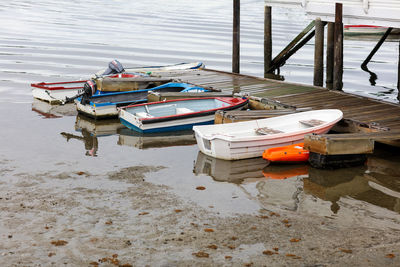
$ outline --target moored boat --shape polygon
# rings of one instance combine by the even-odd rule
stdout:
[[[110,91],[120,91],[121,87],[131,86],[136,86],[136,89],[129,89],[124,91],[142,89],[154,87],[171,81],[172,80],[162,81],[156,77],[151,77],[147,74],[156,71],[166,71],[203,68],[204,64],[200,62],[186,63],[181,63],[173,65],[140,67],[125,68],[124,69],[117,60],[115,67],[113,63],[115,60],[108,65],[115,68],[109,68],[96,73],[92,79],[100,84],[99,89],[103,89],[103,94],[106,88],[111,88]],[[76,81],[52,82],[46,82],[32,83],[32,94],[34,98],[54,104],[64,103],[68,98],[72,98],[83,92],[84,86],[89,80],[78,80]],[[143,78],[143,82],[139,81]],[[120,85],[122,81],[124,84]]]
[[[205,68],[205,65],[201,62],[192,62],[188,63],[181,63],[169,65],[161,66],[148,66],[134,67],[130,67],[124,68],[124,71],[130,73],[134,72],[135,73],[144,73],[161,72],[178,70],[195,69],[201,69]],[[110,71],[110,66],[108,69],[104,69],[99,71],[94,75],[98,76],[101,76],[108,71]],[[112,62],[110,62],[111,67],[112,66]]]
[[[264,119],[233,123],[202,126],[197,126],[193,127],[198,147],[205,154],[218,158],[228,160],[233,160],[257,157],[261,157],[263,152],[267,149],[274,147],[290,145],[301,142],[306,134],[313,133],[321,134],[329,131],[338,121],[342,119],[343,113],[337,109],[324,109],[304,112]]]
[[[287,146],[279,147],[275,147],[267,149],[263,152],[263,158],[269,161],[274,162],[304,162],[308,161],[309,155],[309,151],[303,148],[304,144],[305,143],[298,143],[296,144]]]
[[[76,107],[78,112],[87,116],[98,119],[105,118],[116,117],[118,116],[118,112],[117,108],[121,106],[126,106],[132,104],[142,103],[147,101],[147,96],[149,91],[160,92],[189,92],[193,91],[198,92],[202,92],[206,91],[204,88],[185,83],[170,82],[166,84],[148,89],[124,92],[114,92],[106,94],[100,94],[89,97],[83,96],[75,99]]]
[[[162,132],[192,129],[193,125],[211,124],[214,122],[214,118],[216,110],[230,110],[243,108],[248,102],[248,98],[220,97],[208,97],[204,98],[181,99],[155,102],[121,107],[119,113],[119,117],[122,123],[129,128],[135,131],[146,133],[151,132]]]

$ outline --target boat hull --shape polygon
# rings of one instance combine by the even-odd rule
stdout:
[[[120,109],[119,114],[119,118],[123,124],[132,130],[142,133],[149,133],[190,130],[197,125],[214,124],[215,114],[216,110],[226,110],[239,109],[243,107],[248,103],[248,99],[241,99],[229,97],[215,97],[213,98],[184,99],[156,102],[125,107]]]
[[[33,88],[35,89],[32,89],[32,96],[36,99],[44,101],[49,103],[53,105],[54,104],[59,104],[63,102],[64,102],[67,97],[72,97],[80,93],[82,89],[75,89],[55,90],[50,90],[37,88]]]
[[[149,89],[132,91],[130,92],[115,92],[107,94],[97,95],[93,96],[88,99],[91,102],[82,104],[81,98],[76,99],[75,101],[78,112],[86,116],[97,119],[102,119],[107,118],[118,117],[118,107],[123,106],[135,104],[143,103],[147,101],[147,97],[149,92],[174,92],[179,93],[196,91],[195,95],[205,91],[207,91],[203,88],[197,87],[197,86],[185,83],[176,83],[173,82]]]
[[[320,118],[322,113],[317,111],[311,111],[265,119],[217,125],[194,127],[196,141],[200,151],[207,155],[217,158],[227,160],[234,160],[250,158],[261,157],[265,150],[271,148],[291,145],[303,142],[304,135],[312,133],[321,134],[327,133],[333,126],[337,122],[342,118],[342,112],[338,110],[324,110],[328,113],[331,111],[335,114],[326,117],[327,122],[317,126],[311,127],[303,125],[291,129],[291,125],[299,124],[300,119],[307,119]],[[256,130],[266,126],[284,130],[285,132],[265,134],[261,135],[256,133]]]

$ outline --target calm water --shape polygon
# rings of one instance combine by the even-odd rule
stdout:
[[[169,166],[165,170],[149,175],[148,180],[167,185],[179,195],[206,207],[212,204],[221,214],[233,212],[253,212],[263,205],[272,206],[327,216],[332,214],[345,216],[373,216],[380,218],[398,217],[400,210],[399,158],[387,152],[369,158],[367,165],[359,168],[324,172],[304,166],[268,166],[263,160],[251,161],[226,162],[208,158],[199,153],[190,133],[182,133],[163,138],[159,136],[138,136],[121,126],[118,121],[94,122],[76,115],[74,106],[51,106],[32,99],[30,83],[34,82],[85,79],[104,67],[114,58],[119,59],[124,66],[163,65],[184,62],[203,61],[208,68],[230,71],[232,12],[231,1],[159,1],[141,1],[15,0],[0,3],[0,123],[0,175],[4,177],[17,177],[22,173],[42,175],[67,171],[86,171],[97,174],[137,165],[156,165]],[[369,85],[369,75],[360,70],[360,65],[376,41],[345,40],[345,57],[344,86],[346,91],[394,102],[396,97],[398,42],[385,43],[368,67],[379,76],[375,86]],[[263,76],[263,0],[243,0],[241,14],[241,73]],[[300,13],[294,13],[281,9],[273,9],[273,42],[275,55],[310,22]],[[313,46],[310,42],[280,69],[285,80],[311,84],[313,71]],[[207,198],[198,199],[190,193],[196,185],[205,185],[209,194]],[[354,214],[355,209],[366,209],[373,215]]]

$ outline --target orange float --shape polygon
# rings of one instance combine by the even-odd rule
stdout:
[[[308,161],[309,155],[309,151],[305,150],[303,146],[304,146],[304,143],[299,143],[291,145],[282,147],[278,147],[267,149],[265,150],[263,154],[263,158],[272,162],[303,162]]]

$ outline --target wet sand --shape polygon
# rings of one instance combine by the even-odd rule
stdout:
[[[354,215],[353,219],[346,221],[330,216],[305,215],[301,210],[291,211],[261,204],[259,210],[252,214],[222,215],[211,206],[203,207],[176,195],[168,186],[155,184],[147,181],[146,176],[150,173],[156,174],[168,168],[164,166],[133,166],[99,176],[87,172],[37,173],[24,173],[8,176],[10,163],[3,159],[0,163],[0,173],[3,178],[0,187],[1,216],[2,220],[0,248],[0,265],[5,266],[97,266],[214,266],[398,266],[400,262],[399,246],[400,238],[399,216],[383,221],[376,217],[374,222],[367,216]],[[209,188],[196,186],[197,194],[206,193]]]

